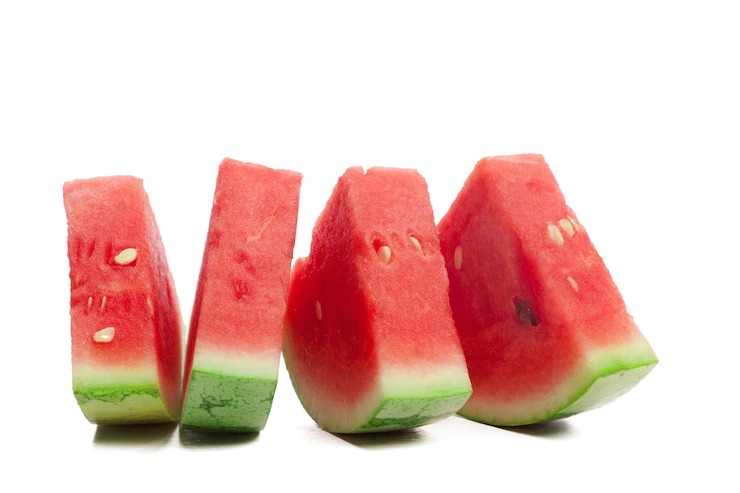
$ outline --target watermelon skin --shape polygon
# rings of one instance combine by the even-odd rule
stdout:
[[[68,255],[70,266],[71,296],[70,300],[73,388],[78,404],[89,422],[102,424],[124,424],[177,421],[179,414],[181,375],[181,338],[182,324],[176,292],[157,225],[141,180],[135,177],[117,176],[65,182],[63,193],[68,225]],[[114,328],[111,340],[105,342],[102,334]]]
[[[658,362],[654,352],[633,321],[609,273],[575,214],[567,205],[546,161],[539,154],[485,158],[478,163],[438,228],[450,283],[450,300],[472,381],[473,395],[459,413],[476,421],[497,425],[519,425],[562,418],[606,404],[635,386]]]
[[[365,174],[361,168],[350,168],[339,180],[327,205],[316,223],[309,257],[297,260],[291,275],[283,350],[286,366],[297,394],[307,412],[322,428],[334,433],[357,433],[403,429],[430,423],[456,412],[469,397],[471,390],[463,355],[450,313],[447,282],[425,181],[413,170],[371,168]]]
[[[181,426],[213,431],[256,432],[264,428],[269,414],[277,382],[285,307],[285,301],[295,238],[300,188],[302,176],[297,172],[273,169],[255,164],[226,159],[219,166],[208,233],[190,325],[185,368],[185,388]]]

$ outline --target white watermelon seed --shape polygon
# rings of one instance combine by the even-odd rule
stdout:
[[[91,295],[88,299],[87,304],[87,308],[90,309],[92,305],[93,299]]]
[[[377,251],[377,253],[380,259],[386,264],[390,263],[391,255],[391,250],[389,246],[385,245],[380,247]]]
[[[463,246],[459,245],[455,248],[453,260],[454,266],[456,270],[460,270],[462,265],[462,247]]]
[[[570,276],[568,276],[567,279],[573,289],[577,292],[579,291],[579,287],[576,281]]]
[[[548,234],[551,240],[558,245],[563,245],[564,241],[563,237],[558,227],[553,224],[548,223]]]
[[[560,227],[570,236],[572,237],[575,233],[575,231],[573,225],[568,218],[564,218],[559,221],[559,223]]]
[[[114,257],[114,261],[119,265],[126,265],[130,264],[136,260],[138,252],[135,248],[127,248],[123,250],[118,254]]]
[[[409,236],[410,241],[417,250],[418,252],[423,253],[422,247],[418,239],[412,235]]]
[[[569,216],[568,219],[570,221],[574,228],[576,232],[580,230],[579,226],[577,222],[574,218]]]
[[[321,301],[316,301],[315,307],[315,311],[317,319],[320,321],[322,320],[322,306],[320,302]]]
[[[93,339],[95,342],[106,343],[111,342],[114,337],[115,333],[115,327],[107,327],[98,331],[93,335]]]
[[[147,299],[146,297],[148,307],[150,312],[150,315],[153,316],[154,314],[154,309],[153,302],[150,296],[147,295]]]
[[[105,296],[103,296],[101,301],[100,310],[100,311],[104,311],[106,305],[107,299],[107,297]]]

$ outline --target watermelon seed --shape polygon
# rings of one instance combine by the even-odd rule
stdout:
[[[134,248],[126,248],[117,255],[114,258],[115,263],[119,265],[128,265],[132,263],[136,260],[137,256],[137,250]]]
[[[389,246],[385,245],[380,247],[377,251],[377,253],[380,259],[386,264],[390,263],[391,255],[391,250]]]
[[[574,218],[569,216],[568,218],[569,222],[573,225],[574,229],[576,232],[580,230],[579,226],[577,222]]]
[[[91,308],[93,300],[92,296],[91,295],[88,299],[87,304],[88,311]]]
[[[533,310],[529,301],[524,300],[520,300],[515,298],[514,302],[518,320],[523,323],[529,323],[533,326],[537,326],[537,321]]]
[[[101,312],[104,311],[107,300],[107,297],[105,296],[103,296],[101,301],[100,310]]]
[[[564,241],[563,237],[558,227],[553,224],[548,223],[548,234],[551,240],[558,245],[563,245]]]
[[[409,236],[410,241],[417,250],[418,252],[423,253],[423,250],[421,245],[418,239],[412,235]]]
[[[462,262],[462,249],[461,245],[458,245],[455,250],[453,260],[454,266],[456,270],[461,270]]]
[[[154,308],[152,300],[150,296],[147,296],[146,301],[147,299],[147,303],[150,313],[150,315],[153,316],[154,314]]]
[[[579,291],[579,287],[576,281],[570,276],[568,276],[567,279],[573,289],[577,292]]]
[[[115,327],[107,327],[96,332],[93,336],[93,340],[96,342],[106,343],[111,342],[115,334]]]
[[[315,311],[317,319],[320,321],[322,320],[322,307],[320,302],[318,301],[316,301],[315,307]]]
[[[572,237],[575,233],[574,227],[570,220],[566,218],[559,220],[559,223],[560,226],[568,235]]]

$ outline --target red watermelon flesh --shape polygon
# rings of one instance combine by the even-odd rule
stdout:
[[[63,193],[68,223],[68,254],[70,265],[73,390],[82,411],[90,421],[103,424],[118,424],[173,421],[178,419],[181,376],[181,322],[177,297],[154,216],[141,180],[133,177],[117,176],[65,182]]]
[[[473,395],[459,413],[474,420],[499,425],[518,425],[563,417],[602,405],[624,393],[641,380],[657,364],[657,358],[628,313],[619,291],[581,224],[568,206],[546,162],[537,154],[483,159],[479,162],[438,228],[449,277],[451,304],[473,384]]]
[[[276,170],[254,164],[225,159],[219,168],[207,240],[191,320],[185,370],[186,385],[181,422],[183,426],[220,431],[259,431],[265,426],[277,382],[285,308],[285,301],[295,238],[301,175],[292,171]]]
[[[283,352],[291,380],[304,407],[319,425],[331,432],[366,432],[408,428],[437,420],[457,411],[470,394],[470,385],[462,352],[450,313],[447,282],[425,181],[413,170],[372,168],[365,173],[361,168],[350,168],[340,179],[324,211],[316,222],[309,258],[297,260],[291,276]]]

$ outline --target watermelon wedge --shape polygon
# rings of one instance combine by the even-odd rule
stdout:
[[[74,394],[84,414],[91,422],[103,424],[120,424],[176,421],[179,415],[181,372],[181,322],[178,301],[157,225],[141,180],[133,177],[119,176],[65,182],[63,192],[68,224],[68,256],[70,262],[72,363]]]
[[[295,238],[301,175],[291,171],[274,170],[263,166],[225,159],[219,168],[208,233],[192,315],[188,340],[185,375],[186,381],[181,424],[186,427],[218,431],[254,432],[263,429],[270,411],[277,380],[285,312],[285,301]]]
[[[546,161],[540,155],[518,155],[483,159],[478,163],[438,228],[449,277],[451,306],[467,361],[474,393],[459,413],[473,420],[496,425],[519,425],[560,418],[600,406],[623,394],[639,382],[658,363],[655,354],[633,321],[609,273],[575,214],[567,205]]]
[[[463,354],[450,312],[447,280],[425,181],[417,172],[410,170],[371,168],[365,174],[361,168],[350,168],[339,180],[325,209],[315,225],[309,257],[297,260],[291,275],[283,350],[286,366],[297,394],[305,409],[322,428],[335,433],[373,432],[409,428],[432,422],[456,412],[469,397],[471,389]]]

